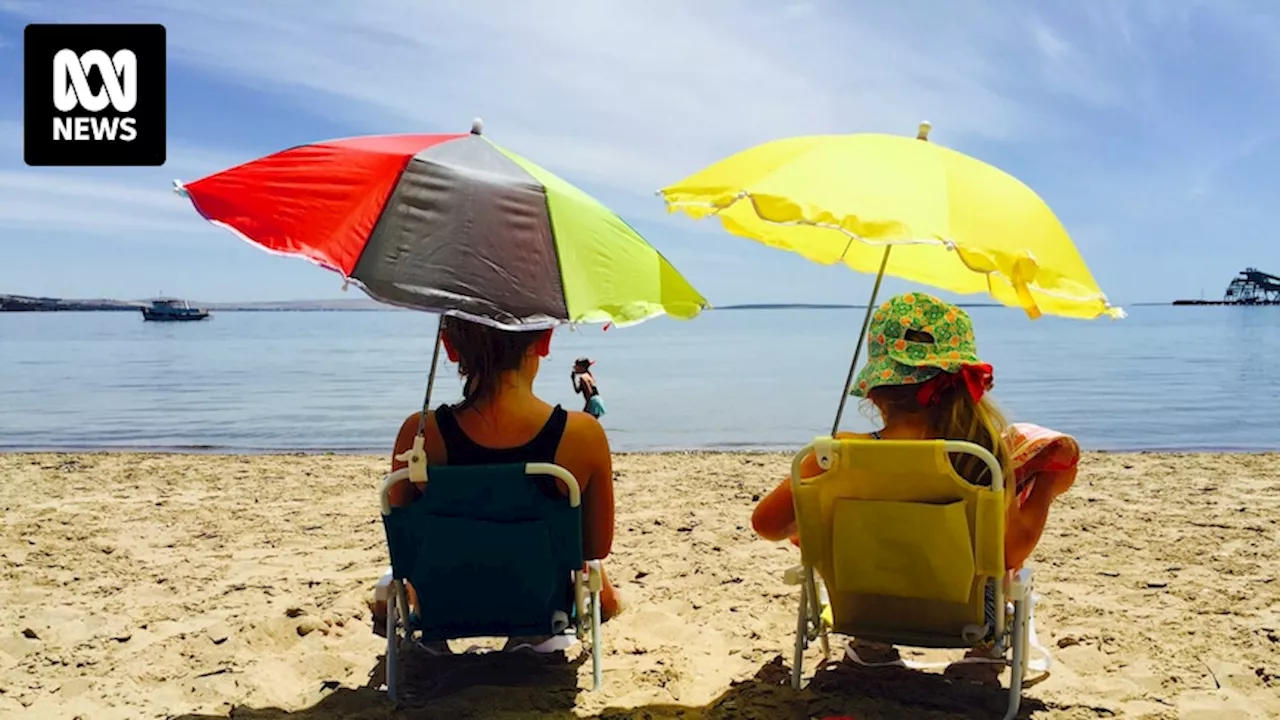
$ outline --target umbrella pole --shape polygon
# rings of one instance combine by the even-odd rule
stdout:
[[[426,418],[430,408],[430,402],[437,370],[442,341],[444,316],[441,314],[436,334],[430,369],[425,392],[422,410],[418,427],[418,436],[425,437]]]
[[[886,245],[883,253],[882,260],[873,288],[855,350],[842,391],[831,433],[833,438],[837,433],[855,375],[857,365],[872,315],[876,306],[876,300],[884,275],[891,247]]]

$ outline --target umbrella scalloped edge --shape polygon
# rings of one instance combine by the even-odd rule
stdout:
[[[1063,301],[1085,305],[1097,304],[1101,306],[1092,318],[1107,316],[1114,320],[1126,318],[1128,314],[1120,307],[1112,305],[1105,294],[1100,292],[1081,296],[1068,294],[1039,286],[1034,281],[1024,282],[1007,276],[993,265],[990,269],[977,268],[959,252],[957,243],[947,238],[868,239],[836,223],[818,222],[800,218],[775,219],[762,211],[761,204],[753,193],[742,191],[735,193],[727,203],[689,200],[670,200],[665,189],[657,192],[666,202],[669,212],[682,212],[695,220],[717,215],[724,226],[727,220],[719,213],[744,199],[749,201],[756,216],[764,222],[784,226],[803,226],[834,230],[866,246],[887,248],[904,245],[936,245],[956,253],[969,270],[988,276],[988,281],[997,277],[1016,291],[1023,285],[1029,292]],[[1024,302],[1019,305],[1033,320],[1041,315],[1033,300],[1028,307]],[[771,246],[795,250],[785,243],[770,242]]]

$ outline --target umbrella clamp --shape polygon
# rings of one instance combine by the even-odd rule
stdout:
[[[423,435],[419,434],[415,438],[411,449],[395,456],[396,460],[407,464],[409,472],[409,478],[412,483],[424,485],[427,481],[427,466]]]

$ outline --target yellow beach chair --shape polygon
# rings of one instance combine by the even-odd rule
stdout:
[[[992,656],[1011,667],[1007,719],[1017,716],[1027,664],[1028,629],[1032,587],[1029,569],[1006,575],[1004,564],[1006,490],[1001,467],[991,452],[973,443],[950,441],[839,440],[824,436],[803,449],[793,459],[791,477],[803,565],[791,578],[802,585],[792,677],[793,688],[800,688],[804,652],[809,642],[819,638],[829,659],[828,631],[870,641],[915,647],[966,649],[992,647]],[[988,486],[975,486],[962,479],[952,468],[950,454],[972,454],[989,467],[993,482]],[[812,451],[822,472],[811,479],[799,476],[803,459]],[[1005,603],[1013,604],[1011,623]]]

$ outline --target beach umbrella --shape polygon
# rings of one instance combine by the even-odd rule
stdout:
[[[509,330],[546,328],[561,323],[609,323],[622,326],[663,314],[689,320],[707,306],[706,301],[665,258],[622,219],[582,191],[548,171],[484,138],[478,120],[468,134],[367,136],[314,143],[288,149],[175,187],[203,217],[269,252],[300,257],[338,273],[379,302],[460,317]]]
[[[1016,178],[982,161],[928,141],[930,123],[921,123],[916,138],[879,134],[823,135],[780,139],[734,154],[658,192],[671,210],[699,218],[715,215],[729,232],[827,264],[842,263],[855,270],[877,275],[832,431],[837,431],[881,282],[885,274],[958,293],[986,293],[1002,304],[1022,308],[1032,320],[1046,314],[1077,318],[1124,317],[1101,291],[1064,227],[1043,200]]]
[[[305,259],[337,273],[375,299],[388,304],[454,316],[508,330],[535,330],[566,323],[633,324],[661,314],[690,320],[708,306],[703,296],[626,222],[585,193],[545,169],[483,138],[478,119],[469,133],[366,136],[301,145],[184,184],[175,180],[175,191],[188,198],[202,216],[265,251]],[[440,348],[438,331],[423,407],[428,409]],[[423,467],[421,424],[411,470]]]

